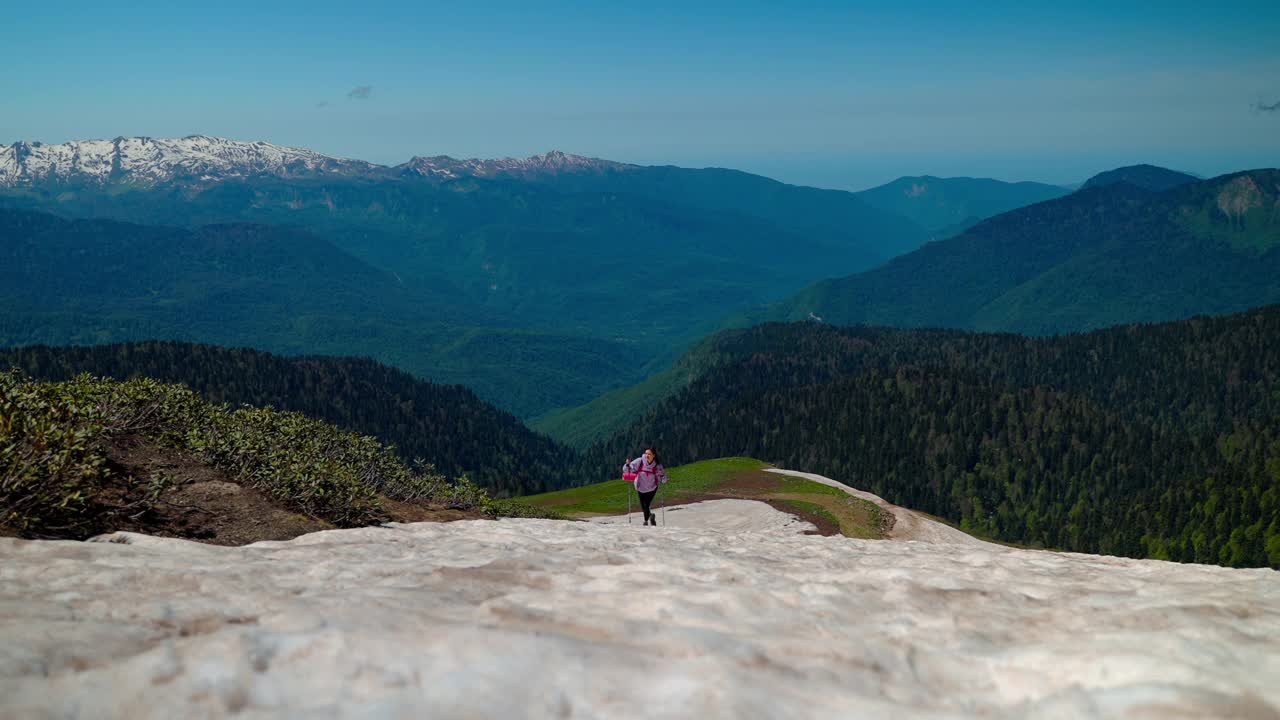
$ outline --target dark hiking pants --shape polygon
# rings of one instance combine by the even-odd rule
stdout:
[[[644,515],[644,520],[647,525],[651,516],[655,518],[656,525],[656,517],[650,511],[651,504],[657,492],[656,487],[653,491],[645,492],[638,492],[640,502]]]

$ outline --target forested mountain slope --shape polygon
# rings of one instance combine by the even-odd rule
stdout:
[[[905,327],[948,327],[1044,334],[1088,330],[1126,322],[1149,322],[1233,312],[1280,301],[1280,171],[1268,168],[1182,184],[1157,194],[1125,182],[1097,185],[1066,196],[989,218],[955,237],[934,242],[867,272],[815,284],[763,315],[777,320],[814,318],[837,324],[864,322]]]
[[[645,441],[656,442],[670,464],[738,454],[822,473],[876,493],[897,504],[929,512],[1000,540],[1072,550],[1237,565],[1280,565],[1280,307],[1272,306],[1232,316],[1120,327],[1084,334],[1047,338],[951,331],[828,326],[816,323],[774,324],[723,333],[715,342],[722,361],[649,410],[630,427],[586,452],[587,466],[603,466]]]
[[[500,324],[494,314],[464,303],[453,286],[418,282],[365,263],[313,234],[296,228],[246,224],[214,225],[193,229],[139,225],[106,220],[68,220],[44,213],[0,208],[0,346],[35,344],[61,345],[163,339],[254,347],[272,352],[371,356],[433,381],[464,383],[488,400],[521,415],[588,400],[624,381],[640,379],[636,343],[561,331],[543,331]]]

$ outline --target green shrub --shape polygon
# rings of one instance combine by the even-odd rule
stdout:
[[[164,384],[147,378],[120,382],[82,376],[64,383],[35,383],[12,372],[0,375],[0,522],[30,536],[62,536],[91,523],[91,510],[108,474],[104,443],[113,436],[139,435],[166,446],[179,448],[301,512],[346,527],[376,523],[386,518],[378,495],[405,501],[431,502],[462,510],[478,510],[494,516],[545,517],[546,513],[513,502],[496,503],[465,474],[452,483],[421,459],[410,468],[377,439],[348,431],[298,413],[251,407],[234,408],[210,404],[185,386]],[[135,493],[119,510],[138,511],[156,500],[174,479],[161,476],[144,482],[120,478]]]
[[[486,511],[492,505],[492,501],[484,490],[474,483],[465,473],[456,480],[454,484],[445,492],[444,502],[448,508],[462,510],[477,510]]]
[[[106,476],[105,457],[99,449],[99,441],[104,432],[100,414],[83,379],[55,386],[26,383],[14,372],[0,373],[0,523],[29,536],[44,537],[77,533],[93,521],[88,511]]]

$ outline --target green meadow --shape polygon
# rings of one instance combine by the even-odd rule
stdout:
[[[773,467],[759,460],[743,457],[730,457],[694,463],[668,469],[669,482],[660,488],[657,501],[667,506],[717,499],[745,499],[761,501],[812,522],[822,534],[842,534],[849,537],[875,539],[882,538],[883,511],[873,503],[849,495],[839,489],[808,480],[764,471]],[[633,513],[640,510],[632,485],[620,478],[585,486],[518,498],[521,502],[540,509],[553,511],[566,517],[579,519],[604,515],[620,515],[627,512],[629,495]]]

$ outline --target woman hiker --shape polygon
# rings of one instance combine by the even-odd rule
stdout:
[[[628,460],[623,467],[623,473],[636,473],[635,485],[644,514],[644,524],[657,526],[656,515],[650,511],[651,504],[657,492],[659,484],[665,484],[668,478],[655,449],[650,445],[644,451],[642,456],[633,460]]]

